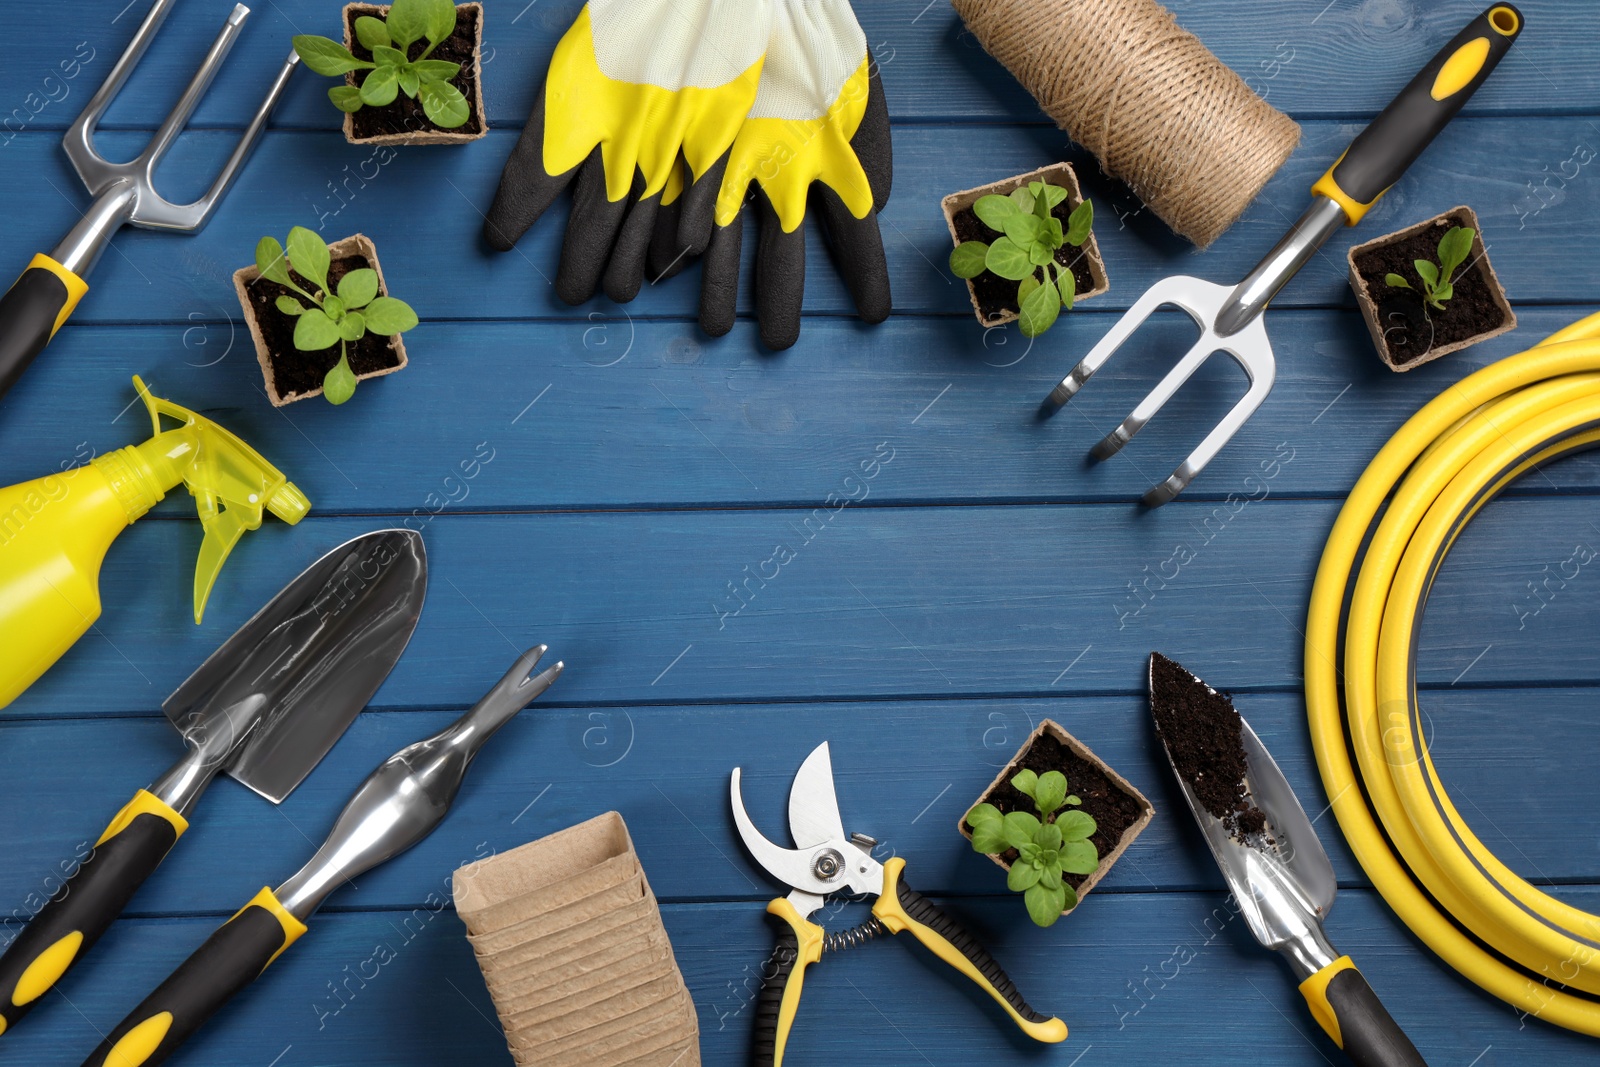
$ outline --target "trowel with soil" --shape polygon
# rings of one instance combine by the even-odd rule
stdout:
[[[1154,652],[1149,661],[1149,699],[1157,733],[1186,800],[1254,937],[1263,945],[1286,956],[1315,1020],[1359,1067],[1425,1067],[1425,1062],[1348,956],[1339,955],[1329,943],[1322,925],[1335,899],[1337,885],[1332,866],[1305,813],[1278,766],[1229,699],[1174,662]]]

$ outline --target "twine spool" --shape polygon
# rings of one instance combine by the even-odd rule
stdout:
[[[1125,182],[1173,230],[1204,249],[1230,227],[1294,150],[1301,138],[1298,125],[1255,93],[1155,0],[950,0],[980,44],[1015,76],[1063,131],[1095,155],[1106,173]]]

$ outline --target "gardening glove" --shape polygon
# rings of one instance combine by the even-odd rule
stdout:
[[[680,159],[696,179],[727,154],[754,99],[770,32],[772,0],[589,0],[556,48],[532,114],[506,165],[484,228],[485,240],[498,251],[509,250],[576,176],[573,202],[555,285],[558,296],[573,306],[590,299],[603,275],[606,294],[620,303],[634,298],[640,286],[656,214],[664,191],[675,197],[681,183]]]
[[[651,244],[651,274],[659,278],[674,272],[704,248],[700,324],[713,337],[729,332],[735,317],[742,236],[741,209],[753,183],[759,235],[754,288],[761,339],[769,349],[786,349],[798,339],[805,269],[804,219],[809,198],[820,214],[823,233],[862,320],[879,323],[891,312],[889,279],[877,217],[889,197],[892,171],[890,127],[879,75],[848,0],[773,0],[772,31],[756,97],[726,160],[696,180],[660,214]]]

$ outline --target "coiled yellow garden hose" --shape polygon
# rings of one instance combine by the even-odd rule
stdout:
[[[1414,644],[1428,589],[1454,539],[1479,509],[1529,468],[1600,441],[1600,318],[1600,313],[1574,324],[1528,351],[1486,367],[1449,388],[1410,419],[1379,452],[1347,498],[1320,562],[1309,609],[1304,668],[1309,725],[1321,775],[1343,833],[1375,886],[1410,929],[1455,970],[1511,1005],[1556,1025],[1600,1037],[1600,917],[1574,908],[1528,884],[1491,854],[1456,811],[1431,762],[1420,732],[1415,692]],[[1343,701],[1339,681],[1340,634],[1347,590],[1350,597],[1343,647]]]

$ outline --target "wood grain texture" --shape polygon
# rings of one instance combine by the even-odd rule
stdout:
[[[728,773],[742,765],[752,817],[779,840],[791,773],[818,740],[831,739],[844,821],[908,860],[912,883],[971,926],[1034,1002],[1073,1027],[1064,1046],[1031,1046],[982,998],[911,943],[873,943],[812,972],[789,1062],[1121,1064],[1337,1064],[1281,965],[1230,918],[1218,877],[1154,748],[1140,686],[1145,654],[1158,648],[1233,693],[1313,814],[1344,889],[1328,925],[1432,1063],[1483,1066],[1591,1063],[1593,1042],[1517,1016],[1443,967],[1387,911],[1325,814],[1299,695],[1304,604],[1327,530],[1354,478],[1406,417],[1469,372],[1527,347],[1600,304],[1600,186],[1594,175],[1600,78],[1591,58],[1600,12],[1585,0],[1524,4],[1530,28],[1495,78],[1357,232],[1341,233],[1283,294],[1270,318],[1280,377],[1269,402],[1183,499],[1153,513],[1133,506],[1244,388],[1236,367],[1214,359],[1121,456],[1093,467],[1083,457],[1188,342],[1186,321],[1162,315],[1058,417],[1038,423],[1036,403],[1148,284],[1170,273],[1240,277],[1303,207],[1308,186],[1416,67],[1483,6],[1480,0],[1172,1],[1178,19],[1304,126],[1305,143],[1238,225],[1203,256],[1165,230],[1064,138],[939,2],[888,0],[858,5],[895,121],[896,189],[883,219],[897,314],[877,329],[862,328],[812,232],[802,342],[778,357],[758,350],[747,292],[733,334],[713,342],[695,327],[697,268],[625,305],[563,306],[549,290],[567,211],[563,201],[505,256],[483,251],[479,224],[549,56],[579,0],[490,2],[484,87],[493,133],[474,147],[379,154],[343,142],[319,77],[299,74],[257,155],[210,227],[193,239],[126,231],[105,258],[75,319],[0,407],[0,476],[7,483],[61,469],[145,436],[128,377],[215,418],[276,461],[314,500],[313,516],[293,530],[272,519],[238,547],[198,628],[187,603],[200,530],[181,491],[117,542],[101,577],[107,612],[75,649],[0,718],[0,800],[10,812],[0,867],[0,938],[9,938],[65,861],[178,753],[159,701],[293,574],[342,539],[401,523],[425,533],[432,588],[415,640],[367,714],[281,807],[222,780],[206,798],[189,833],[86,965],[0,1047],[5,1062],[69,1065],[250,894],[293,873],[373,764],[469,707],[522,647],[547,641],[568,672],[484,752],[448,822],[415,850],[339,892],[306,937],[174,1062],[293,1066],[509,1064],[492,1009],[446,895],[453,868],[612,808],[626,817],[698,1006],[705,1063],[747,1063],[752,985],[771,943],[761,904],[779,890],[742,851],[727,808]],[[1474,832],[1518,872],[1579,907],[1600,910],[1600,851],[1578,813],[1594,810],[1592,703],[1600,681],[1593,563],[1554,583],[1548,575],[1600,545],[1600,456],[1579,456],[1528,477],[1470,524],[1430,594],[1418,663],[1433,760]],[[422,312],[405,374],[366,386],[342,410],[317,402],[270,409],[228,279],[262,236],[300,224],[374,237],[392,288]],[[1159,816],[1079,913],[1041,933],[953,823],[1041,717],[1058,719],[1152,797]],[[1095,200],[1112,289],[1035,343],[977,326],[949,272],[941,195],[1067,157]],[[0,192],[12,206],[0,252],[17,267],[55,242],[88,203],[58,146],[61,132],[109,68],[145,8],[90,0],[71,19],[47,3],[16,4],[7,26],[20,48],[0,70]],[[1344,249],[1460,203],[1473,205],[1523,324],[1516,333],[1402,376],[1380,368],[1344,283]],[[159,177],[173,200],[199,194],[297,32],[330,32],[335,8],[308,0],[264,3]],[[183,2],[104,125],[107,153],[132,157],[185,82],[223,11]]]

